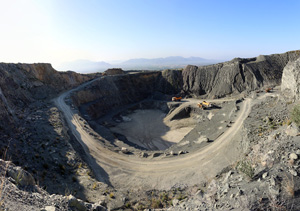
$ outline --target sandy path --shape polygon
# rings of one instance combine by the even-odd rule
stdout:
[[[74,89],[64,93],[54,100],[56,105],[63,113],[72,132],[87,154],[89,164],[94,171],[97,177],[101,181],[105,181],[108,179],[111,184],[118,188],[138,188],[149,189],[153,188],[164,189],[168,189],[176,185],[183,184],[190,185],[198,183],[212,177],[225,167],[233,163],[239,157],[239,152],[232,149],[238,144],[233,137],[238,134],[243,122],[251,111],[251,99],[246,99],[243,103],[234,124],[221,136],[211,144],[204,148],[196,152],[180,156],[163,158],[147,159],[134,156],[125,155],[113,152],[104,147],[100,142],[83,129],[83,125],[79,118],[64,101],[65,97],[74,91],[79,89],[93,82],[93,80]],[[196,100],[191,100],[186,103],[195,103]],[[220,102],[222,100],[214,100]]]

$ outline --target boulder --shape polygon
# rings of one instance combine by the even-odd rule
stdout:
[[[107,209],[101,205],[97,203],[95,203],[94,205],[93,203],[92,210],[95,211],[106,211]]]
[[[57,211],[57,209],[53,206],[46,206],[45,208],[40,211]]]
[[[295,153],[291,153],[289,156],[290,159],[293,160],[297,160],[298,158],[297,154]]]
[[[126,147],[122,147],[121,150],[122,153],[127,154],[129,153],[129,151]]]
[[[87,210],[86,206],[85,206],[83,201],[79,200],[72,195],[69,195],[68,198],[68,202],[70,207],[76,208],[76,210],[81,211],[87,211]]]
[[[300,58],[299,58],[295,61],[290,61],[285,67],[283,71],[281,87],[282,92],[287,99],[292,101],[299,100],[300,98],[300,90],[299,86],[300,82]]]
[[[13,165],[9,165],[7,169],[7,173],[9,177],[13,178],[18,186],[33,186],[35,185],[35,181],[32,175],[26,171],[24,170],[20,167],[19,166],[17,167]]]
[[[293,123],[287,127],[285,131],[286,134],[290,136],[298,136],[296,135],[300,134],[300,131],[298,126],[294,123]]]

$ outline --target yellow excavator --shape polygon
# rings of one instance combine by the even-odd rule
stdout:
[[[211,108],[212,106],[212,104],[208,102],[204,101],[202,102],[201,102],[197,104],[199,108],[203,110],[207,108]]]

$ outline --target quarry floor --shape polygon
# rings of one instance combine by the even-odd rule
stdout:
[[[149,190],[154,189],[163,190],[178,186],[189,186],[203,182],[216,175],[225,167],[234,164],[242,153],[240,140],[242,139],[241,129],[244,121],[248,116],[253,105],[260,102],[267,96],[274,95],[270,93],[264,93],[259,97],[254,99],[250,98],[246,98],[240,102],[237,109],[233,110],[234,114],[225,122],[219,118],[214,122],[210,122],[211,129],[217,131],[221,128],[223,131],[211,142],[206,142],[207,139],[199,140],[200,135],[194,140],[188,140],[188,142],[203,143],[202,147],[196,149],[186,154],[174,155],[167,153],[155,153],[147,157],[139,156],[137,152],[125,154],[120,151],[111,151],[105,144],[105,139],[93,131],[82,118],[71,108],[65,102],[65,98],[72,92],[85,86],[85,83],[77,88],[64,93],[55,100],[56,105],[63,113],[73,134],[84,150],[87,156],[89,165],[92,168],[97,179],[118,189],[119,188]],[[169,116],[174,115],[186,106],[195,106],[199,99],[185,99],[180,106],[175,109]],[[156,111],[149,111],[144,120],[157,116],[162,115]],[[213,103],[221,103],[227,101],[235,101],[238,99],[235,98],[231,99],[227,99],[209,100]],[[174,142],[178,141],[182,138],[177,135],[178,131],[170,135],[175,137]],[[189,130],[196,123],[194,122],[184,129]],[[207,113],[209,117],[214,116],[213,111]],[[137,119],[141,119],[141,115],[137,114]],[[224,124],[225,128],[220,126],[217,123]],[[168,117],[163,120],[168,124]],[[160,148],[167,148],[163,143]],[[222,112],[221,115],[226,116],[226,112]],[[171,128],[173,124],[169,122]],[[191,144],[190,148],[195,148]],[[185,142],[180,144],[184,146]],[[128,128],[132,127],[127,125]],[[137,130],[143,130],[142,128]]]

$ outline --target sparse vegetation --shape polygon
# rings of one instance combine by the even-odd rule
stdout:
[[[238,171],[243,173],[251,179],[254,177],[255,170],[252,166],[252,164],[248,161],[240,161],[238,162],[236,167]]]
[[[156,209],[159,208],[163,208],[163,205],[160,199],[154,199],[156,198],[152,199],[151,207]]]
[[[98,183],[96,182],[94,182],[92,186],[93,191],[94,190],[98,187]]]
[[[294,179],[292,175],[290,179],[286,174],[286,177],[284,183],[283,182],[285,192],[289,195],[287,196],[294,197],[295,195],[295,188]]]
[[[15,180],[17,186],[19,186],[21,181],[22,181],[23,177],[22,171],[19,171],[17,176]]]
[[[125,208],[129,209],[130,207],[131,209],[131,204],[132,203],[128,202],[125,204]]]
[[[112,191],[109,195],[110,198],[114,199],[115,197],[114,193]]]
[[[0,186],[0,211],[4,211],[3,209],[4,203],[3,194],[5,186],[5,177],[7,170],[8,166],[7,162],[6,165],[2,168],[4,168],[4,172],[3,170],[0,175],[1,176],[0,181],[1,179],[0,183],[1,181]]]
[[[291,120],[296,123],[297,126],[300,126],[300,105],[295,105],[290,114]]]

